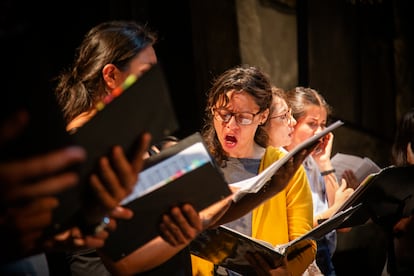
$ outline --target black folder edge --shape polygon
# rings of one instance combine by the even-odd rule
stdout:
[[[361,204],[361,208],[352,214],[352,216],[341,224],[339,228],[353,227],[370,222],[381,224],[398,220],[398,218],[409,216],[414,212],[414,165],[402,167],[389,166],[382,169],[377,173],[369,174],[346,202],[336,212],[340,212],[349,207]]]
[[[302,245],[303,241],[308,240],[316,240],[322,237],[328,233],[334,230],[345,221],[356,211],[361,207],[358,205],[338,213],[301,236],[288,243],[274,247],[268,243],[248,236],[234,230],[223,225],[213,229],[209,229],[200,234],[194,241],[190,243],[190,251],[192,254],[205,259],[217,265],[223,266],[234,271],[248,275],[254,272],[248,262],[244,257],[244,252],[258,252],[272,264],[279,259],[276,263],[276,267],[281,263],[284,256],[287,255],[288,259],[308,248],[308,244]],[[224,259],[219,260],[216,256],[220,256]],[[227,252],[223,254],[220,254],[223,250]]]
[[[48,235],[58,233],[74,225],[88,226],[82,215],[84,206],[90,199],[89,176],[94,169],[99,158],[110,153],[111,146],[121,145],[128,156],[134,152],[138,136],[144,131],[151,133],[154,142],[178,129],[178,124],[170,97],[167,83],[161,65],[154,65],[149,71],[145,73],[123,91],[123,93],[114,99],[101,110],[88,122],[70,137],[75,143],[85,148],[87,152],[87,160],[79,166],[80,181],[78,185],[59,194],[60,206],[54,210],[52,226],[44,232]]]
[[[234,201],[238,201],[244,196],[249,193],[260,190],[275,172],[299,152],[318,142],[319,140],[330,132],[344,124],[342,121],[338,120],[333,123],[320,132],[300,143],[295,148],[288,152],[281,158],[275,161],[269,166],[264,170],[257,175],[250,179],[256,179],[256,181],[252,182],[248,185],[240,189],[234,194],[233,199]],[[237,187],[239,182],[234,182],[229,184]],[[240,182],[244,182],[248,180],[248,179],[240,181]]]
[[[221,172],[212,157],[211,161],[185,174],[179,178],[145,195],[135,199],[123,206],[134,210],[134,217],[129,220],[118,220],[116,231],[111,233],[101,251],[115,262],[128,255],[152,239],[159,235],[158,229],[161,215],[166,212],[173,206],[185,203],[190,203],[199,211],[215,203],[232,193]],[[198,142],[204,143],[199,133],[197,132],[182,140],[177,144],[162,151],[158,154],[150,157],[147,163],[147,167],[152,166],[181,151],[191,145]]]
[[[284,255],[275,250],[272,249],[270,244],[250,237],[225,226],[218,226],[220,227],[204,230],[197,238],[191,242],[189,246],[191,254],[207,260],[216,265],[222,266],[239,273],[243,275],[255,275],[254,270],[244,256],[248,252],[258,252],[270,263],[275,263],[276,267],[278,264],[277,260],[282,261]]]
[[[337,212],[331,217],[315,227],[311,230],[305,234],[289,243],[287,246],[290,246],[302,240],[308,239],[317,240],[321,238],[330,232],[338,228],[351,217],[356,212],[363,206],[360,202],[359,204],[350,207],[342,211]]]
[[[151,156],[147,159],[145,163],[144,168],[145,169],[157,164],[170,157],[176,154],[194,144],[199,142],[203,144],[204,148],[206,145],[204,141],[199,132],[196,132],[192,134],[179,141],[178,143],[163,150],[157,154]],[[213,157],[209,154],[209,156],[214,166],[217,167],[217,165]]]

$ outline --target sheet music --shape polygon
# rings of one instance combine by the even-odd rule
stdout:
[[[298,145],[284,156],[280,159],[276,161],[256,176],[234,183],[229,185],[240,189],[233,195],[233,201],[237,201],[241,199],[245,194],[250,193],[255,193],[259,191],[263,186],[267,182],[268,182],[278,169],[297,153],[303,149],[311,145],[317,140],[318,140],[336,128],[344,124],[342,121],[339,120],[327,127],[322,131],[309,138]]]
[[[363,158],[358,156],[347,154],[341,153],[337,153],[331,158],[331,162],[336,171],[336,175],[337,179],[341,179],[344,171],[348,169],[353,171],[357,179],[358,183],[361,183],[369,174],[379,172],[381,168],[370,159],[371,158],[365,157]]]
[[[169,183],[187,173],[211,161],[210,157],[206,149],[201,142],[199,142],[194,144],[165,160],[139,173],[139,179],[132,193],[121,202],[121,204],[126,204],[139,197],[144,195]]]

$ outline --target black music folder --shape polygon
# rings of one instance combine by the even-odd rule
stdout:
[[[61,205],[67,208],[58,208],[57,219],[55,226],[56,231],[63,226],[64,218],[70,217],[78,220],[78,211],[83,207],[82,203],[87,202],[89,195],[89,176],[94,170],[100,157],[104,155],[110,154],[110,149],[115,145],[120,145],[127,154],[133,154],[139,135],[145,131],[151,133],[154,142],[178,129],[178,124],[170,97],[167,83],[161,65],[155,65],[147,72],[130,83],[128,78],[121,87],[121,93],[97,112],[95,116],[72,135],[74,142],[86,148],[88,158],[80,168],[80,184],[74,191],[70,191],[61,198]]]
[[[252,267],[245,258],[245,253],[250,252],[255,252],[259,253],[267,260],[269,264],[275,264],[275,267],[279,266],[286,255],[288,260],[293,258],[298,254],[307,249],[310,245],[306,240],[315,240],[320,238],[335,229],[352,215],[360,207],[359,205],[338,213],[301,236],[285,244],[274,246],[267,242],[250,237],[225,226],[220,226],[216,228],[203,231],[189,246],[192,254],[211,262],[242,274],[243,275],[254,275],[256,274]]]
[[[88,195],[84,195],[87,178],[92,171],[99,157],[108,154],[111,147],[117,144],[122,146],[128,152],[133,149],[137,137],[144,131],[150,132],[154,142],[178,129],[178,124],[169,93],[168,85],[163,73],[162,67],[158,63],[140,77],[135,82],[122,85],[122,93],[109,103],[73,135],[68,134],[61,110],[57,103],[53,90],[40,74],[10,74],[5,79],[5,88],[0,111],[0,125],[7,120],[17,111],[24,109],[29,113],[29,120],[27,125],[17,138],[9,141],[0,141],[0,162],[24,158],[37,154],[42,154],[72,144],[78,144],[84,147],[87,152],[87,162],[73,168],[81,176],[81,183],[75,187],[59,194],[60,205],[54,210],[53,223],[49,234],[57,233],[77,223],[78,215],[83,206],[84,199],[88,200]],[[19,65],[28,61],[20,48],[25,45],[23,41],[11,39],[6,45],[4,60],[14,71],[20,70]],[[19,51],[19,55],[10,55],[10,51],[14,52]]]
[[[378,224],[410,215],[414,212],[414,165],[403,167],[390,166],[382,169],[377,173],[373,173],[366,177],[347,201],[341,206],[337,212],[340,212],[352,206],[361,204],[361,208],[351,216],[348,220],[343,223],[340,227],[351,227],[363,224],[370,220]]]
[[[190,203],[199,211],[229,196],[231,192],[223,176],[221,171],[208,151],[200,134],[196,132],[181,141],[177,144],[162,151],[158,154],[150,157],[145,170],[140,173],[138,182],[133,193],[124,200],[122,205],[133,210],[135,215],[129,220],[117,220],[117,230],[111,233],[102,249],[105,254],[115,261],[131,253],[152,239],[159,235],[159,225],[161,216],[173,206],[177,206],[184,203]]]

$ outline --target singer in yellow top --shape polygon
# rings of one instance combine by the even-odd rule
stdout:
[[[220,166],[228,183],[233,183],[256,175],[285,154],[282,148],[268,146],[270,136],[267,135],[266,126],[274,115],[279,117],[274,119],[288,126],[295,122],[291,119],[284,119],[271,108],[272,98],[272,88],[267,76],[256,67],[240,66],[228,70],[216,79],[209,93],[206,108],[206,122],[202,134],[210,151]],[[241,218],[225,225],[249,236],[269,242],[275,246],[286,243],[304,234],[312,229],[313,214],[311,193],[303,166],[301,165],[294,176],[284,189],[249,213]],[[314,260],[316,251],[316,244],[312,241],[305,241],[306,246],[300,243],[302,250],[298,250],[296,254],[290,254],[282,267],[272,268],[272,264],[263,264],[264,259],[255,255],[250,256],[249,260],[258,273],[274,273],[271,275],[302,275]],[[239,275],[234,272],[207,262],[192,255],[193,275]]]

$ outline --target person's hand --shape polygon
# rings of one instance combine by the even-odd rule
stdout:
[[[190,243],[202,230],[202,222],[198,213],[195,209],[191,204],[185,204],[179,207],[177,206],[171,208],[170,212],[163,215],[162,217],[162,221],[159,226],[160,230],[160,236],[167,242],[172,246],[176,246]]]
[[[2,204],[10,205],[15,202],[29,201],[38,197],[43,196],[53,195],[77,184],[78,178],[75,172],[70,171],[66,172],[64,170],[79,162],[83,161],[85,157],[85,151],[81,148],[76,146],[72,146],[41,155],[26,159],[0,163],[0,188],[1,194],[0,196]]]
[[[284,257],[281,264],[273,264],[273,266],[272,266],[266,261],[264,257],[257,252],[247,252],[245,256],[246,259],[254,269],[258,276],[289,276],[293,275],[289,271],[287,267],[287,259],[288,258]],[[277,268],[273,268],[271,267],[276,267]]]
[[[61,173],[73,165],[84,161],[86,155],[83,149],[76,146],[72,146],[53,151],[45,154],[41,154],[18,160],[0,162],[0,206],[9,206],[12,202],[28,200],[40,196],[56,194],[56,193],[76,184],[78,179],[74,172]],[[7,142],[16,138],[24,129],[29,120],[29,114],[23,110],[14,113],[0,124],[0,148],[6,145]]]
[[[324,214],[319,214],[313,219],[316,221],[323,218],[323,219],[328,218],[335,214],[352,195],[354,193],[354,189],[350,188],[347,187],[347,184],[345,179],[341,179],[341,183],[337,190],[335,192],[332,207],[331,205],[327,211],[321,212]],[[337,231],[342,232],[348,232],[353,228],[349,227],[345,227],[347,228],[338,228]]]
[[[46,227],[50,226],[52,218],[52,212],[59,204],[58,198],[54,195],[78,184],[78,177],[76,173],[64,170],[84,160],[85,156],[85,151],[79,147],[68,147],[56,151],[26,159],[0,163],[0,200],[1,204],[0,217],[0,225],[2,252],[8,252],[9,256],[18,255],[24,255],[39,250],[39,239],[43,236],[43,232]]]
[[[132,218],[133,216],[133,212],[131,209],[121,206],[117,206],[110,212],[109,217],[115,220],[121,219],[123,220],[127,220]]]
[[[129,209],[121,206],[117,206],[110,212],[109,216],[105,218],[106,223],[104,227],[99,231],[93,234],[88,235],[84,235],[81,230],[77,227],[73,227],[49,239],[44,242],[44,249],[51,251],[60,251],[77,250],[91,248],[100,248],[104,246],[105,241],[109,236],[111,231],[116,231],[116,220],[121,219],[131,219],[133,216],[133,212]]]
[[[328,170],[332,168],[331,161],[330,161],[333,143],[334,137],[333,133],[330,132],[321,139],[321,142],[315,149],[312,153],[312,156],[317,164],[321,172],[322,171]]]
[[[341,184],[335,193],[335,198],[333,208],[337,209],[336,210],[340,208],[349,197],[353,194],[354,190],[355,189],[349,188],[347,188],[347,184],[345,179],[341,179]]]
[[[86,207],[85,219],[86,223],[92,225],[101,221],[101,219],[111,213],[114,209],[118,207],[120,202],[133,191],[134,186],[138,181],[138,176],[144,164],[144,155],[147,150],[150,143],[151,137],[147,132],[141,136],[139,145],[131,161],[128,160],[123,150],[120,146],[115,146],[110,157],[104,156],[99,159],[99,169],[97,173],[93,173],[90,178],[90,183],[95,200],[92,200]],[[116,218],[112,212],[112,219]],[[117,217],[123,219],[125,217]]]
[[[72,146],[18,160],[0,162],[0,243],[3,249],[0,254],[2,259],[12,259],[21,257],[44,250],[41,243],[44,237],[44,230],[51,225],[53,211],[60,203],[55,195],[77,184],[78,180],[77,174],[68,170],[75,164],[84,161],[86,154],[82,147]],[[22,110],[16,112],[0,123],[0,148],[5,146],[10,141],[17,138],[25,128],[30,118],[28,112]]]
[[[141,141],[137,150],[131,162],[127,158],[124,152],[120,146],[115,146],[112,151],[112,156],[109,158],[105,156],[100,159],[99,166],[99,172],[91,175],[91,185],[93,189],[99,197],[103,206],[110,211],[116,207],[125,197],[131,193],[138,180],[138,175],[142,168],[144,163],[143,157],[149,146],[151,137],[148,133],[141,135]]]
[[[342,175],[342,178],[345,179],[346,183],[347,183],[347,187],[354,189],[356,189],[359,185],[360,184],[357,179],[356,176],[352,170],[348,169],[346,171],[345,169]]]
[[[306,157],[313,152],[315,148],[319,146],[321,142],[317,141],[315,143],[300,151],[293,156],[283,165],[279,168],[271,179],[271,183],[270,187],[273,191],[271,194],[271,196],[284,189],[290,180],[302,164]],[[264,188],[267,189],[267,187]]]
[[[243,216],[267,200],[283,190],[288,184],[290,180],[294,175],[305,159],[314,149],[320,142],[316,141],[302,150],[293,155],[290,159],[279,168],[267,183],[266,182],[259,191],[255,193],[248,193],[240,199],[236,201],[230,201],[230,205],[225,213],[220,216],[215,223],[209,227],[212,227],[230,222]]]
[[[115,230],[115,220],[108,220],[108,224],[106,225],[105,229],[94,234],[88,235],[84,235],[81,230],[77,227],[73,227],[44,241],[43,244],[43,248],[47,251],[52,252],[63,251],[71,251],[85,249],[95,248],[99,248],[103,247],[106,239],[108,238],[109,234],[107,230],[110,229]]]

